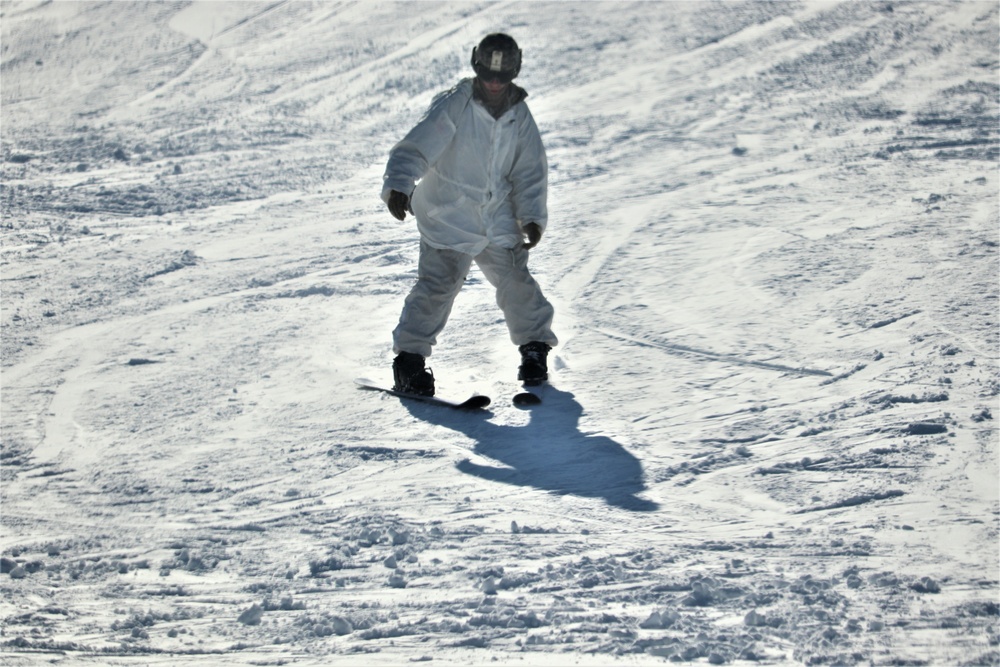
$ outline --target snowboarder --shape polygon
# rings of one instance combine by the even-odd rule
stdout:
[[[405,301],[398,324],[393,333],[395,390],[432,396],[434,392],[434,376],[424,363],[443,328],[473,260],[496,290],[496,300],[505,317],[511,339],[522,355],[517,378],[529,387],[548,380],[547,353],[558,341],[551,328],[554,311],[528,270],[529,250],[538,244],[547,225],[547,160],[537,126],[524,100],[528,94],[512,82],[520,71],[522,53],[514,39],[504,33],[488,34],[472,52],[472,66],[476,74],[436,97],[425,116],[390,152],[381,195],[392,215],[402,222],[408,212],[415,216],[421,239],[417,281]]]

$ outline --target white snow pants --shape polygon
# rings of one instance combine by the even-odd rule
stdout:
[[[527,268],[529,252],[521,246],[511,249],[491,245],[475,257],[458,251],[434,248],[421,241],[417,281],[405,301],[398,325],[393,332],[394,353],[409,352],[429,357],[440,333],[445,327],[455,299],[461,289],[474,260],[487,279],[496,289],[496,301],[504,315],[512,343],[518,346],[536,341],[555,346],[558,341],[551,329],[554,311]]]

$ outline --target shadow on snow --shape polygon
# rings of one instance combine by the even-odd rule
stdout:
[[[610,437],[580,432],[579,421],[584,410],[571,393],[547,385],[542,392],[545,404],[532,409],[529,423],[522,426],[497,425],[488,420],[492,413],[485,411],[465,413],[403,400],[403,404],[415,418],[460,432],[476,442],[472,452],[497,461],[507,467],[483,465],[464,459],[455,465],[460,471],[491,481],[586,497],[602,498],[610,505],[632,511],[652,511],[658,509],[659,504],[637,497],[645,489],[642,467],[638,459]]]

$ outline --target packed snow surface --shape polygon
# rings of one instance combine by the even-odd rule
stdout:
[[[6,665],[562,665],[657,664],[992,665],[1000,663],[998,541],[998,156],[998,6],[996,2],[383,3],[365,2],[18,2],[2,1],[2,568],[0,660]],[[522,83],[548,149],[550,226],[530,265],[556,309],[559,337],[541,407],[515,407],[517,357],[482,274],[472,271],[431,363],[443,396],[490,395],[488,411],[463,413],[356,389],[354,377],[390,378],[390,333],[415,275],[419,239],[412,221],[396,222],[378,198],[387,152],[421,116],[434,95],[468,75],[471,46],[498,29],[512,34],[524,49]]]

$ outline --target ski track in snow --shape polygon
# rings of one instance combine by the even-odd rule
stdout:
[[[665,664],[1000,665],[998,527],[998,120],[998,10],[995,3],[330,3],[326,2],[60,3],[4,1],[2,11],[2,564],[0,615],[3,664],[500,664],[549,665]],[[378,197],[387,151],[421,115],[434,95],[468,75],[468,51],[485,33],[511,32],[525,51],[524,85],[549,153],[551,223],[531,266],[555,305],[560,338],[542,407],[514,408],[516,358],[487,283],[473,271],[432,360],[441,395],[489,394],[488,412],[458,413],[355,389],[354,376],[389,377],[389,335],[416,271],[417,231],[390,218]]]

